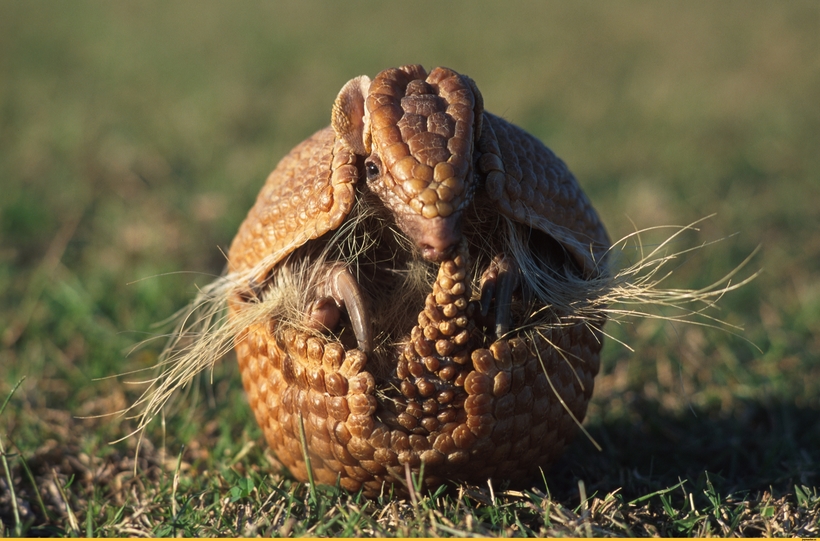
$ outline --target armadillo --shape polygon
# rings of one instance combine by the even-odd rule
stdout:
[[[236,335],[235,350],[250,405],[272,451],[297,480],[335,485],[370,496],[406,490],[410,472],[431,489],[450,482],[521,481],[553,463],[572,439],[584,417],[599,367],[605,315],[584,309],[589,287],[607,276],[606,254],[611,242],[595,210],[566,165],[534,136],[486,110],[475,81],[450,69],[409,65],[351,79],[341,90],[332,107],[331,124],[295,147],[273,170],[229,249],[229,272],[246,278],[231,295],[229,317],[240,318],[250,306],[268,302],[273,308]]]

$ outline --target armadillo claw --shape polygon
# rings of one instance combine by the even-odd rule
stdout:
[[[328,297],[334,300],[339,310],[346,309],[359,347],[365,353],[372,351],[373,343],[373,336],[372,327],[365,301],[358,283],[345,265],[339,263],[328,266],[327,277],[326,281],[317,288],[318,303],[324,297]],[[326,308],[321,315],[325,317],[329,315]],[[325,326],[331,330],[338,321],[338,315],[333,326]]]
[[[313,301],[307,311],[307,316],[305,324],[308,328],[322,332],[329,332],[336,328],[341,318],[341,309],[336,300],[330,297],[320,297]]]
[[[497,339],[502,338],[510,329],[512,325],[511,306],[513,294],[520,284],[520,269],[513,257],[502,254],[495,256],[490,265],[482,275],[480,285],[481,290],[480,303],[482,316],[488,316],[492,300],[495,299],[495,335]]]

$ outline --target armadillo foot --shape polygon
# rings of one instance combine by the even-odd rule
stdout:
[[[495,337],[499,339],[509,331],[512,325],[511,306],[513,293],[520,286],[520,268],[513,257],[505,254],[500,254],[495,256],[489,266],[482,275],[480,284],[481,292],[480,298],[481,316],[489,316],[492,300],[495,299]]]
[[[316,299],[307,310],[307,318],[306,325],[314,329],[332,331],[339,323],[343,310],[346,310],[360,350],[366,353],[372,351],[373,345],[373,335],[371,322],[363,295],[359,284],[344,264],[335,263],[327,265],[326,278],[316,289]]]

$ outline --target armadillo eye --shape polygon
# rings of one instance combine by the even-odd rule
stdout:
[[[373,161],[369,161],[365,163],[366,175],[368,180],[373,180],[379,177],[380,173],[379,167]]]

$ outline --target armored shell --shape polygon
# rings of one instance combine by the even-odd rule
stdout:
[[[236,337],[236,352],[250,404],[272,450],[297,479],[308,480],[306,457],[316,480],[373,496],[389,487],[402,491],[408,472],[423,473],[428,488],[449,481],[520,480],[556,460],[584,417],[598,369],[604,316],[577,310],[584,303],[585,285],[606,276],[607,233],[567,166],[538,140],[505,120],[484,111],[481,95],[472,80],[444,67],[427,72],[420,66],[405,66],[380,72],[372,81],[363,75],[346,84],[333,106],[330,125],[294,148],[272,172],[234,240],[228,257],[231,274],[245,277],[231,299],[231,317],[238,318],[251,303],[271,303],[269,316],[251,323]]]

